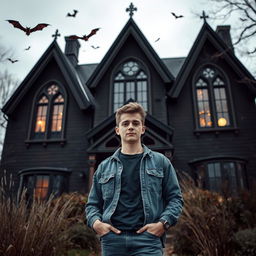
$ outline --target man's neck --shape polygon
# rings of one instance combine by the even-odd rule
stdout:
[[[125,144],[123,145],[122,143],[121,152],[124,154],[138,154],[143,153],[143,148],[141,144],[142,143],[137,143],[135,144]]]

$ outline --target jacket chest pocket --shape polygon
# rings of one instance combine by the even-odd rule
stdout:
[[[101,185],[101,192],[102,190],[103,199],[112,198],[114,193],[115,179],[115,175],[110,173],[110,174],[103,176],[100,178],[99,182]]]
[[[161,192],[162,190],[162,181],[164,176],[163,169],[161,168],[157,168],[155,169],[146,169],[146,176],[148,188],[152,191]]]

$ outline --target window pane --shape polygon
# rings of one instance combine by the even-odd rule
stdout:
[[[208,167],[208,176],[209,186],[210,190],[217,191],[215,192],[220,192],[221,190],[221,167],[220,163],[209,163],[207,167]]]
[[[223,86],[224,84],[224,83],[218,76],[213,83],[214,86]]]
[[[114,111],[118,108],[124,104],[124,83],[122,82],[115,82],[114,85]]]
[[[47,175],[38,175],[37,177],[36,175],[36,180],[34,192],[34,195],[36,199],[45,200],[47,198],[49,186],[49,176]]]
[[[127,82],[126,85],[126,101],[130,99],[136,100],[135,99],[135,83],[133,82]]]
[[[58,91],[59,89],[57,85],[51,85],[47,90],[48,94],[51,95],[55,95]]]
[[[227,103],[226,96],[225,88],[223,88],[217,87],[219,88],[214,88],[215,106],[216,106],[217,122],[218,126],[222,127],[224,126],[228,126],[230,125],[230,121],[229,116]]]
[[[61,102],[60,104],[58,103],[59,104],[54,104],[53,107],[52,120],[52,124],[51,131],[54,132],[61,132],[62,128],[63,112],[64,106]]]
[[[197,82],[196,83],[196,87],[206,87],[207,85],[207,84],[204,80],[200,78],[200,80],[199,78]]]
[[[118,73],[118,74],[115,78],[115,80],[124,80],[124,76],[120,73]]]
[[[198,89],[196,90],[197,94],[198,114],[199,118],[199,123],[200,127],[211,127],[212,125],[211,114],[209,105],[208,94],[208,89]]]
[[[52,187],[52,192],[55,196],[59,196],[61,194],[63,186],[63,181],[64,177],[61,175],[55,175],[53,176]]]
[[[145,110],[146,111],[148,110],[148,106],[147,91],[147,82],[145,81],[138,81],[137,84],[137,99],[138,103],[140,103],[143,107]]]
[[[123,73],[129,76],[132,76],[136,74],[137,73],[139,69],[139,65],[135,62],[134,61],[130,61],[126,63],[123,66]]]
[[[46,120],[47,110],[48,106],[46,105],[39,105],[37,109],[36,123],[35,128],[35,132],[38,133],[44,133],[46,129]]]
[[[244,164],[240,163],[237,163],[237,179],[240,190],[241,189],[245,188],[245,171]]]
[[[228,191],[229,191],[233,194],[235,194],[237,190],[236,173],[235,163],[233,162],[224,162],[223,165],[223,169],[225,180],[225,185],[226,183],[228,187]]]
[[[148,77],[146,75],[142,70],[137,77],[137,79],[145,79]]]
[[[203,74],[205,78],[213,78],[215,74],[215,71],[214,70],[210,68],[207,68],[203,70]]]

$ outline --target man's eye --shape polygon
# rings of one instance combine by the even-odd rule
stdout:
[[[121,125],[126,126],[130,125],[129,124],[129,122],[125,122]]]

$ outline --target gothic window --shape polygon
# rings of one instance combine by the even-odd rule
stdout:
[[[246,179],[245,162],[240,160],[232,159],[211,159],[213,160],[202,161],[199,163],[193,165],[195,170],[196,178],[197,183],[199,187],[213,191],[221,193],[228,193],[234,195],[238,193],[241,189],[245,189],[247,186]]]
[[[141,65],[137,62],[131,60],[126,62],[120,66],[114,77],[113,92],[113,111],[122,106],[126,102],[131,99],[138,102],[143,106],[145,110],[148,110],[148,79],[146,74],[144,70]]]
[[[40,140],[63,139],[64,133],[65,104],[66,99],[65,94],[62,88],[54,83],[49,86],[47,86],[42,89],[37,96],[35,103],[34,110],[34,116],[32,120],[30,135],[29,139]]]
[[[220,71],[216,68],[212,66],[206,66],[200,70],[196,77],[194,85],[194,91],[196,106],[196,127],[200,129],[207,128],[224,128],[233,126],[232,120],[230,100],[228,96],[228,89],[226,80]]]

